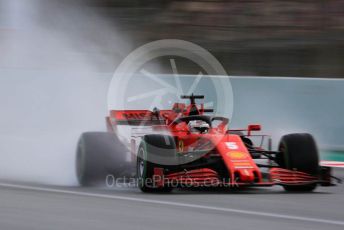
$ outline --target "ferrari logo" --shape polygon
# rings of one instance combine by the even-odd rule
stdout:
[[[178,145],[179,149],[180,150],[178,151],[183,152],[184,148],[184,142],[181,140],[180,139],[178,143],[179,147]]]

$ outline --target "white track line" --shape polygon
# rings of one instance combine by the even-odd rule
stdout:
[[[334,167],[344,168],[344,162],[332,161],[322,161],[319,163],[323,166]]]
[[[166,201],[158,200],[154,200],[142,198],[126,197],[127,196],[110,195],[93,193],[60,189],[56,189],[41,187],[4,183],[0,183],[0,186],[3,187],[21,189],[34,191],[45,192],[49,192],[63,194],[76,195],[90,197],[111,199],[118,200],[131,201],[145,203],[153,204],[166,205],[178,207],[198,209],[214,211],[218,211],[238,214],[242,214],[263,217],[275,218],[291,220],[295,220],[307,222],[314,222],[324,224],[328,224],[344,226],[344,221],[340,221],[307,217],[280,214],[264,212],[253,211],[238,209],[226,208],[193,204]]]

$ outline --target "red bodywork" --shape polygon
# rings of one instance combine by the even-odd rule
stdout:
[[[195,169],[167,172],[162,168],[155,168],[154,172],[159,180],[156,181],[157,186],[163,186],[167,183],[176,183],[184,185],[197,186],[207,185],[216,186],[222,185],[237,186],[249,185],[258,186],[269,186],[277,184],[283,185],[304,184],[318,182],[319,178],[307,174],[302,172],[293,171],[276,167],[269,167],[266,173],[262,173],[261,169],[255,162],[240,135],[231,134],[231,131],[246,131],[249,137],[252,131],[260,131],[260,125],[249,125],[247,129],[233,130],[228,130],[228,119],[224,118],[218,119],[218,125],[210,127],[207,133],[194,133],[190,131],[186,122],[174,122],[179,118],[190,116],[190,114],[196,114],[202,116],[209,110],[204,109],[203,104],[199,106],[193,104],[175,103],[171,110],[158,110],[154,111],[144,110],[112,110],[108,119],[108,129],[116,133],[118,125],[148,126],[152,128],[152,133],[156,132],[167,131],[174,137],[178,154],[182,155],[197,151],[204,151],[203,158],[216,157],[221,159],[225,166],[228,176],[228,180],[223,180],[219,172],[209,167],[200,167]],[[137,144],[132,140],[132,151],[134,155],[133,159],[136,158]],[[262,150],[259,146],[256,150]]]

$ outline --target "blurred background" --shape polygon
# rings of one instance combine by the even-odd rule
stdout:
[[[344,1],[340,0],[194,0],[64,0],[57,1],[46,0],[0,0],[0,29],[2,44],[0,48],[3,52],[4,46],[3,41],[24,29],[32,29],[32,20],[46,29],[63,35],[71,44],[76,51],[75,55],[82,55],[92,58],[92,62],[103,71],[113,70],[115,64],[130,50],[150,41],[167,38],[182,39],[193,42],[207,49],[219,59],[230,75],[298,76],[313,77],[342,77],[344,72]],[[116,29],[116,39],[112,35]],[[2,66],[4,61],[0,61]]]
[[[211,51],[226,67],[229,75],[249,75],[335,77],[343,76],[344,50],[343,38],[344,20],[344,1],[340,0],[216,0],[156,0],[118,1],[91,2],[89,3],[101,7],[106,7],[121,25],[120,29],[126,32],[138,44],[157,39],[170,38],[177,38],[194,42]]]
[[[48,183],[76,185],[74,168],[75,152],[77,140],[81,132],[105,130],[104,118],[107,114],[107,90],[116,67],[132,51],[145,43],[160,39],[183,39],[197,44],[211,52],[225,68],[228,74],[239,76],[232,80],[234,95],[234,113],[232,127],[246,126],[250,122],[262,122],[264,131],[275,135],[275,145],[280,136],[288,132],[310,132],[314,134],[322,149],[342,150],[344,141],[342,133],[344,112],[343,107],[344,70],[344,0],[338,0],[153,0],[0,0],[0,178],[32,181]],[[177,62],[179,73],[195,73],[191,64]],[[170,66],[161,65],[156,72],[171,73]],[[308,80],[298,78],[270,81],[279,76],[296,77],[307,77]],[[317,80],[313,78],[338,78],[335,80]],[[262,79],[256,76],[272,77]]]

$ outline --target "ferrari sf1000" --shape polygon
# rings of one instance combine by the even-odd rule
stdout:
[[[100,180],[105,180],[106,176],[110,174],[118,177],[122,175],[129,175],[137,177],[137,186],[144,192],[168,192],[177,187],[200,187],[205,186],[218,187],[239,188],[247,186],[265,186],[282,185],[286,191],[313,191],[317,185],[326,186],[333,186],[330,168],[320,166],[318,152],[314,138],[309,133],[296,133],[283,136],[276,151],[271,150],[271,136],[254,134],[262,128],[257,124],[250,124],[246,129],[228,129],[229,119],[219,116],[211,116],[205,114],[213,113],[213,109],[205,109],[203,104],[197,104],[196,99],[203,99],[204,95],[182,95],[181,99],[188,99],[190,103],[175,103],[170,110],[160,110],[156,108],[152,111],[146,110],[112,110],[107,118],[108,132],[91,132],[83,133],[79,141],[77,152],[77,175],[81,185],[89,185]],[[117,133],[122,126],[129,127],[130,139],[125,143],[119,140]],[[256,144],[253,138],[261,138],[261,144]],[[268,146],[263,149],[263,143]]]

